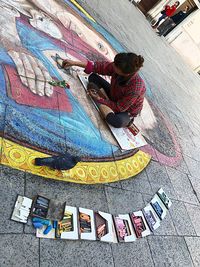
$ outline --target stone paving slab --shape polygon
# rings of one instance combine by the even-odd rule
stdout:
[[[114,267],[114,265],[111,248],[110,244],[100,242],[84,241],[78,241],[58,240],[54,240],[40,239],[40,267],[64,267],[62,266],[69,267],[105,267]]]
[[[200,166],[200,161],[197,160],[187,156],[184,156],[185,161],[187,165],[191,176],[198,178],[200,181],[200,172],[199,174]]]
[[[181,160],[179,165],[172,167],[181,172],[189,175],[190,173],[188,167],[182,154],[181,155]]]
[[[170,179],[167,173],[165,166],[161,165],[160,163],[156,162],[153,161],[146,169],[147,175],[154,193],[155,193],[160,189],[158,188],[163,187],[163,189],[165,189],[169,197],[170,197],[173,199],[177,199],[177,196]]]
[[[167,171],[172,183],[174,188],[176,192],[177,198],[182,201],[187,202],[194,204],[199,204],[199,202],[195,194],[192,186],[188,177],[185,173],[182,173],[172,168],[168,167],[167,166]]]
[[[140,193],[133,193],[135,192],[120,189],[108,187],[105,188],[107,200],[109,211],[112,214],[123,214],[128,213],[142,209],[144,206],[144,204],[142,196]]]
[[[0,266],[3,267],[39,267],[39,239],[37,239],[33,236],[32,235],[18,234],[1,234],[0,243]]]
[[[192,222],[195,229],[197,235],[200,236],[200,207],[198,206],[193,205],[186,203],[185,204],[186,208]]]
[[[155,266],[156,267],[166,267],[170,266],[177,267],[192,267],[193,265],[190,255],[188,251],[187,246],[183,237],[165,236],[150,236],[149,238],[148,236],[148,241],[152,255]]]
[[[185,157],[186,156],[194,159],[198,158],[197,152],[198,154],[198,149],[195,145],[192,139],[192,134],[190,133],[187,134],[187,136],[185,132],[186,137],[185,135],[185,137],[179,135],[178,138],[181,148],[183,156]],[[186,158],[185,161],[186,163]]]
[[[188,177],[189,179],[195,192],[197,197],[200,203],[200,179],[195,177],[189,176]]]
[[[24,195],[25,174],[16,170],[7,167],[1,166],[0,167],[0,179],[1,183],[0,190],[0,215],[1,213],[0,220],[0,233],[22,233],[23,231],[23,224],[15,222],[10,220],[15,203],[18,194]]]
[[[134,192],[150,194],[153,194],[153,191],[150,184],[145,170],[144,171],[137,175],[136,177],[125,180],[120,182],[123,189],[130,190]]]
[[[159,228],[155,230],[154,235],[157,236],[173,236],[177,235],[177,234],[173,218],[172,217],[170,214],[171,213],[167,213],[166,217],[162,220]]]
[[[187,211],[183,202],[173,200],[173,204],[170,209],[169,212],[174,223],[174,225],[178,234],[178,235],[185,236],[195,236],[196,234],[194,227]]]
[[[149,247],[146,239],[141,239],[132,243],[120,244],[112,244],[112,249],[115,267],[137,266],[148,267],[154,266]]]
[[[185,240],[187,245],[195,267],[199,267],[200,265],[200,238],[198,237],[185,237]]]

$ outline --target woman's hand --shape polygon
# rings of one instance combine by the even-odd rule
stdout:
[[[94,89],[90,89],[89,91],[88,89],[88,93],[93,99],[93,100],[97,101],[103,98],[99,95],[99,93]]]
[[[62,68],[69,68],[73,66],[82,67],[82,68],[86,68],[87,62],[75,61],[68,59],[64,59],[66,60],[63,60],[62,64]]]
[[[64,59],[66,60],[63,60],[62,64],[62,68],[67,68],[71,67],[75,65],[75,62],[74,61],[69,59]]]

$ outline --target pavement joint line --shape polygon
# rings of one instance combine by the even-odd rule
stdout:
[[[196,207],[200,207],[200,204],[196,204],[189,202],[177,199],[176,199],[172,197],[170,197],[170,199],[176,201],[180,202],[184,204],[184,203],[195,206]],[[142,193],[141,192],[142,195],[147,196],[151,198],[151,195],[150,194]],[[155,191],[154,195],[156,193]],[[163,187],[164,189],[164,186]]]
[[[200,205],[199,204],[195,204],[190,202],[179,200],[178,201],[183,203],[184,204],[188,204],[196,207],[200,207]],[[175,199],[174,198],[174,200],[175,200]]]
[[[106,201],[108,210],[108,213],[111,213],[110,210],[108,203],[109,203],[108,201],[108,197],[107,193],[108,194],[105,186],[104,189],[105,197]]]
[[[170,235],[162,234],[157,234],[159,235],[155,234],[157,235],[151,235],[147,236],[147,239],[154,237],[175,237],[179,238],[180,236],[180,238],[191,237],[199,238],[200,236],[199,234],[199,236],[197,235],[174,235],[168,234]]]
[[[199,202],[200,205],[200,200],[196,191],[194,188],[192,183],[189,177],[189,175],[187,175],[188,179],[193,190],[193,194],[194,193],[196,197]]]
[[[112,257],[113,262],[114,266],[115,267],[116,266],[115,259],[113,251],[113,247],[112,244],[109,244],[111,249]]]
[[[188,215],[188,211],[184,204],[185,203],[183,203],[185,210],[190,222],[194,229],[194,233],[195,231],[196,235],[190,235],[193,236],[197,236],[197,234],[194,226],[191,219],[189,213]],[[171,211],[169,211],[170,214],[173,221],[173,214],[172,216]],[[186,235],[180,235],[179,236],[178,231],[176,231],[179,237],[180,236],[188,236]],[[176,227],[175,228],[176,230]]]
[[[142,194],[140,195],[144,194],[141,192],[130,190],[122,188],[119,188],[114,186],[104,185],[107,187],[115,188],[117,190],[121,190],[125,191],[132,192],[139,194]],[[133,179],[134,179],[134,178],[133,177]]]
[[[146,174],[148,182],[149,182],[151,190],[152,190],[153,193],[154,191],[152,185],[149,178],[148,173],[145,167],[145,170],[144,170]]]
[[[150,253],[154,267],[156,266],[155,263],[153,255],[150,244],[149,243],[148,237],[147,239],[146,237],[147,243],[147,244],[149,248]]]
[[[41,252],[40,254],[41,250],[41,241],[39,237],[38,244],[38,259],[39,267],[41,266]]]
[[[175,193],[177,192],[174,187],[171,179],[167,169],[167,166],[164,166],[165,169],[168,177],[171,183],[173,189]],[[182,174],[184,172],[179,171],[181,170],[176,169],[176,171]],[[187,175],[187,174],[186,173],[186,175]],[[163,185],[163,187],[164,187],[164,186]]]
[[[106,202],[107,211],[109,212],[109,208],[107,196],[105,185],[102,190],[104,194]]]
[[[184,241],[190,256],[192,262],[195,267],[195,263],[194,262],[191,254],[189,248],[185,239],[185,238],[184,236]]]
[[[146,194],[143,192],[136,191],[133,189],[126,189],[122,188],[122,190],[126,190],[127,191],[136,193],[141,194]],[[120,189],[119,187],[118,189]],[[133,179],[134,179],[134,178],[133,177]],[[114,187],[114,186],[113,185],[113,187]],[[153,190],[152,189],[152,191],[153,191]],[[153,192],[152,193],[153,195]],[[171,197],[170,198],[171,200]]]
[[[191,223],[193,227],[197,237],[199,235],[197,234],[195,226],[192,220],[191,219],[190,214],[189,216],[188,211],[185,205],[184,206],[185,208]],[[200,207],[198,206],[197,206],[198,208]]]
[[[174,227],[176,233],[178,236],[178,230],[177,232],[175,221],[174,223],[173,216],[171,214],[170,209],[169,212],[168,210],[169,214],[172,224]]]
[[[159,165],[164,166],[165,172],[166,173],[169,180],[171,184],[172,188],[176,194],[176,190],[175,190],[170,178],[168,173],[167,170],[166,166],[161,164]],[[146,173],[149,180],[151,186],[151,182],[150,181],[148,172],[147,172],[145,168]],[[169,198],[172,199],[177,200],[172,197]],[[161,186],[164,188],[165,188],[165,185]]]
[[[193,160],[200,163],[200,160],[194,158],[190,155],[184,153],[182,154],[190,158],[190,159],[194,159]],[[186,164],[187,166],[187,163]]]

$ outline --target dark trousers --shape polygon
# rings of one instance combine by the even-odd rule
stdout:
[[[107,122],[108,123],[112,126],[116,128],[127,127],[130,122],[134,120],[129,116],[128,112],[112,113],[112,112],[108,114],[107,114],[106,118],[105,118]],[[102,88],[103,88],[109,98],[110,98],[110,93],[111,85],[104,79],[98,75],[94,73],[92,73],[89,77],[89,82],[92,82],[97,85],[99,89]]]
[[[164,35],[171,29],[176,26],[176,25],[172,19],[171,18],[167,18],[157,29],[159,30],[160,35]]]
[[[161,21],[167,17],[167,15],[166,14],[162,14],[159,18],[155,25],[153,26],[158,26]]]

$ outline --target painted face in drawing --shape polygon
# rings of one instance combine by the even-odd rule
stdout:
[[[57,32],[55,24],[59,20],[63,26],[67,29],[76,33],[84,42],[89,44],[92,47],[99,53],[108,58],[111,59],[113,58],[113,50],[107,42],[106,42],[96,33],[94,31],[84,24],[82,20],[71,13],[70,14],[66,8],[66,5],[62,4],[61,0],[59,4],[58,1],[44,1],[40,0],[36,1],[33,1],[36,6],[46,14],[42,13],[43,19],[43,24],[41,18],[41,13],[33,9],[30,11],[33,18],[31,23],[38,29],[45,32],[49,33],[51,35],[53,30]],[[55,37],[61,39],[64,37],[59,34]],[[55,25],[52,27],[53,23]],[[32,22],[35,21],[35,23]]]

